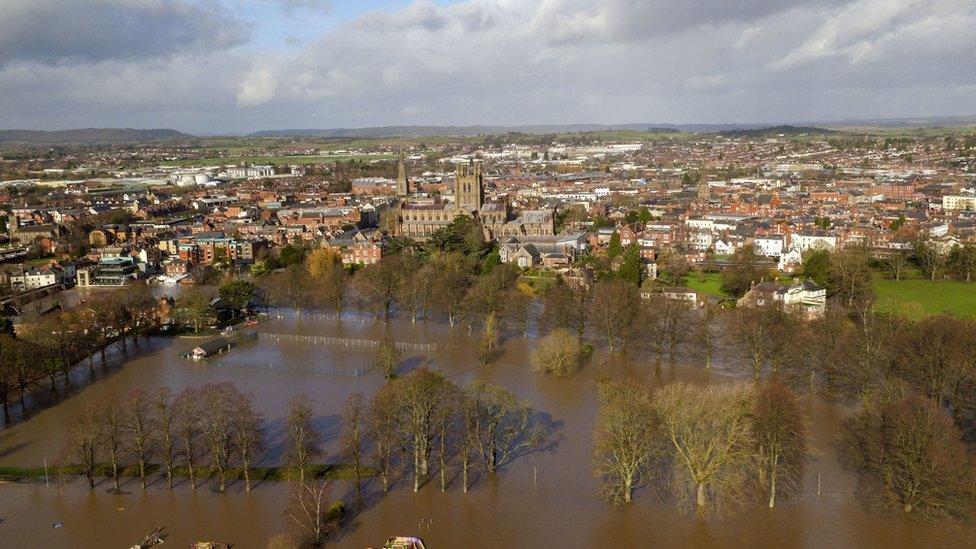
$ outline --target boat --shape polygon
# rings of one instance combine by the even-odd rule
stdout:
[[[387,539],[387,541],[383,547],[383,549],[427,549],[425,543],[421,538],[413,536],[394,536]]]
[[[165,542],[165,532],[164,534],[165,527],[158,527],[144,537],[143,541],[135,545],[133,545],[131,549],[146,549],[153,546],[161,544]]]

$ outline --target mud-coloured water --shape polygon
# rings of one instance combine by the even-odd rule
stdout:
[[[432,549],[474,547],[881,547],[972,547],[976,533],[971,527],[921,522],[898,516],[878,516],[865,511],[855,496],[856,478],[839,466],[834,445],[846,410],[816,399],[805,399],[814,454],[807,466],[802,491],[771,510],[760,506],[724,519],[700,519],[680,514],[649,489],[639,491],[635,505],[620,509],[602,502],[590,468],[591,434],[596,412],[595,384],[599,377],[637,377],[653,384],[679,380],[723,384],[733,379],[721,373],[680,366],[659,368],[642,362],[610,361],[599,353],[581,374],[567,380],[535,375],[528,366],[531,342],[516,338],[506,341],[504,354],[493,366],[478,368],[466,329],[400,321],[388,326],[363,320],[277,318],[262,327],[264,331],[440,343],[443,349],[428,353],[405,352],[405,371],[426,363],[462,384],[479,377],[503,385],[549,414],[558,426],[551,449],[519,458],[494,478],[479,478],[469,494],[462,494],[457,480],[442,494],[435,480],[415,495],[405,484],[371,503],[333,543],[341,547],[361,548],[380,544],[388,535],[420,534]],[[257,407],[267,420],[269,447],[265,462],[277,462],[282,450],[283,407],[294,394],[305,393],[313,397],[317,424],[325,435],[329,455],[337,453],[339,418],[345,398],[354,391],[372,395],[384,382],[380,371],[358,378],[290,372],[288,366],[319,365],[354,370],[370,362],[372,350],[338,345],[251,342],[207,362],[191,363],[178,357],[201,340],[160,338],[143,344],[140,353],[67,397],[0,433],[0,465],[35,466],[58,462],[65,427],[85,400],[122,395],[139,386],[148,390],[166,386],[174,390],[227,380],[254,394]],[[268,483],[247,494],[238,483],[222,496],[205,487],[193,493],[185,483],[170,493],[158,482],[144,492],[134,480],[126,484],[124,496],[107,494],[107,482],[92,492],[79,480],[61,489],[53,485],[0,485],[0,547],[128,547],[158,525],[168,527],[167,547],[182,547],[196,539],[223,540],[241,548],[266,547],[268,538],[292,528],[281,514],[289,496],[285,485]],[[333,498],[343,495],[350,487],[341,481],[332,488]]]

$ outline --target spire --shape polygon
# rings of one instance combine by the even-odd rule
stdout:
[[[406,170],[404,153],[403,153],[402,146],[399,151],[398,175],[397,178],[397,196],[404,197],[408,195],[410,191]]]
[[[704,168],[702,165],[699,172],[698,199],[702,202],[707,202],[710,198],[710,190]]]

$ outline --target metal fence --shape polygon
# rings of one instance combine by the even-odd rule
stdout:
[[[437,351],[440,346],[436,343],[423,343],[366,339],[320,336],[266,332],[258,332],[258,337],[262,340],[278,342],[299,342],[311,344],[323,344],[340,345],[350,347],[377,348],[385,343],[391,343],[398,349],[407,351],[428,352]]]

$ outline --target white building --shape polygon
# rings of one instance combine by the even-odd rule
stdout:
[[[801,253],[813,249],[835,250],[837,246],[837,236],[826,234],[806,234],[796,233],[791,236],[791,246]]]

